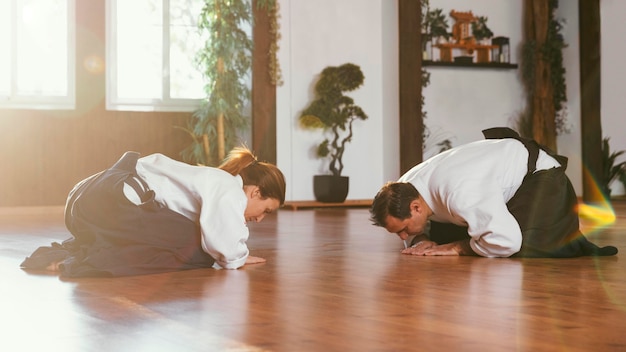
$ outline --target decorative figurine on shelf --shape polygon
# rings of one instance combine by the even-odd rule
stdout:
[[[492,44],[494,47],[492,50],[492,61],[502,63],[510,63],[510,46],[508,37],[499,36],[492,39]]]
[[[454,39],[456,43],[461,45],[474,44],[474,41],[470,29],[471,24],[476,20],[476,18],[471,11],[467,12],[461,12],[453,10],[450,12],[450,16],[455,20],[455,24],[453,25],[452,34]]]
[[[470,63],[474,62],[479,63],[487,63],[491,61],[490,54],[494,46],[488,43],[481,42],[485,39],[493,38],[493,32],[486,26],[487,17],[483,16],[476,17],[471,11],[463,12],[452,10],[449,15],[456,21],[452,28],[452,40],[449,42],[435,45],[439,50],[440,57],[441,61],[452,62],[454,57],[454,62]],[[461,51],[460,55],[454,55],[454,49]]]

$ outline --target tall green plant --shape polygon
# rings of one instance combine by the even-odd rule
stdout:
[[[198,27],[206,38],[205,46],[197,53],[197,63],[208,83],[204,88],[206,96],[198,110],[194,112],[188,126],[188,130],[193,136],[193,143],[181,153],[186,161],[208,165],[219,164],[227,152],[239,143],[238,133],[248,128],[250,117],[243,114],[243,109],[250,99],[249,79],[251,71],[251,58],[252,40],[246,30],[252,26],[251,6],[248,0],[205,0],[205,4],[199,17]]]

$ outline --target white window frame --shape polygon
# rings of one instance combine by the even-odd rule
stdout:
[[[19,25],[18,20],[22,6],[19,0],[0,0],[1,1],[11,1],[11,10],[13,13],[11,17],[12,36],[11,41],[12,48],[11,53],[10,87],[9,95],[0,95],[0,109],[19,109],[42,110],[74,110],[76,102],[76,39],[75,30],[76,26],[75,5],[75,0],[66,0],[67,4],[67,73],[67,94],[63,96],[37,95],[21,95],[17,93],[17,82],[18,78],[15,73],[20,60],[17,56],[18,29]]]
[[[163,75],[161,78],[162,86],[162,95],[161,99],[126,99],[118,97],[117,88],[117,31],[115,14],[117,13],[116,5],[118,1],[136,1],[134,0],[106,0],[106,55],[107,59],[106,72],[106,109],[116,111],[153,111],[176,112],[191,112],[195,111],[200,107],[202,99],[192,99],[170,98],[170,83],[169,68],[170,54],[169,50],[170,46],[169,27],[170,27],[169,8],[169,0],[163,0],[163,30],[162,34],[163,48],[169,48],[162,51]]]

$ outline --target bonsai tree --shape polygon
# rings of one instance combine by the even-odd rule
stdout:
[[[487,25],[488,18],[485,16],[478,16],[475,21],[471,23],[472,32],[476,40],[476,41],[480,41],[484,39],[488,39],[492,38],[494,34],[491,30]]]
[[[316,99],[300,114],[299,120],[302,127],[310,129],[321,129],[325,132],[329,132],[331,136],[320,143],[317,149],[317,157],[322,158],[330,158],[329,169],[333,176],[341,176],[344,165],[342,160],[346,144],[350,142],[353,135],[352,124],[357,119],[366,120],[368,117],[359,106],[355,105],[353,99],[343,94],[345,92],[353,91],[361,86],[364,81],[364,76],[359,66],[349,63],[337,67],[329,66],[322,71],[319,79],[315,86]]]

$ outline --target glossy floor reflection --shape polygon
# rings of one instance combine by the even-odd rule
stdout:
[[[584,224],[590,238],[599,245],[614,244],[621,250],[617,257],[560,259],[492,259],[468,257],[411,257],[398,254],[403,244],[395,237],[369,224],[367,208],[333,209],[281,210],[259,224],[251,224],[250,247],[253,255],[266,257],[267,263],[232,271],[207,269],[165,274],[120,278],[66,280],[47,273],[22,271],[18,264],[37,247],[67,238],[61,207],[0,209],[0,298],[0,351],[420,351],[626,351],[626,260],[626,203],[616,202],[617,220],[610,225],[596,230],[588,220]]]

